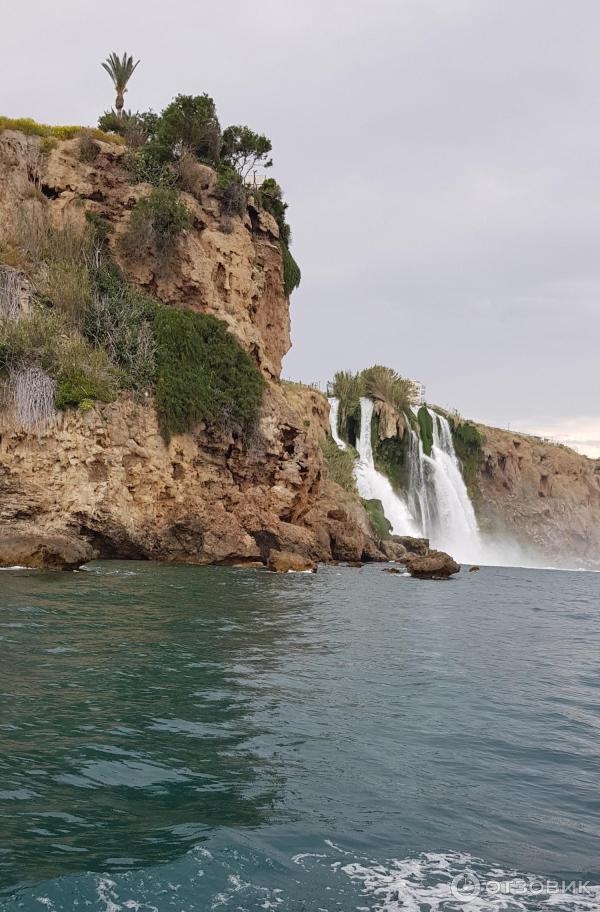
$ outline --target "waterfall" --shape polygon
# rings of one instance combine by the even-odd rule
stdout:
[[[385,516],[391,524],[393,534],[423,536],[429,538],[432,547],[449,553],[457,560],[464,563],[506,566],[544,566],[538,556],[524,552],[517,544],[505,541],[483,541],[455,451],[450,425],[444,416],[428,409],[432,420],[433,438],[431,456],[425,454],[420,436],[413,430],[407,416],[407,491],[405,500],[396,493],[387,477],[375,469],[371,437],[373,400],[361,397],[361,425],[354,471],[358,492],[363,499],[377,499],[381,501]],[[339,437],[338,428],[339,401],[332,396],[329,400],[331,434],[338,447],[346,451],[348,445]],[[412,408],[414,415],[418,415],[418,409]]]
[[[329,415],[329,419],[331,435],[334,441],[340,450],[346,450],[347,448],[346,443],[339,437],[338,428],[339,404],[339,400],[335,397],[329,397],[328,400],[330,408]]]
[[[433,441],[431,457],[423,456],[429,485],[430,501],[430,513],[427,531],[433,546],[449,552],[458,560],[464,562],[476,562],[482,559],[482,544],[474,510],[463,479],[459,462],[455,453],[450,426],[445,417],[429,410],[433,426]]]
[[[359,494],[364,500],[377,499],[381,501],[385,516],[391,524],[393,534],[404,535],[419,535],[420,531],[404,500],[396,494],[388,478],[376,470],[374,466],[371,437],[371,422],[373,410],[373,401],[363,396],[360,400],[361,410],[361,419],[360,436],[357,444],[357,448],[359,457],[354,468],[354,473]]]

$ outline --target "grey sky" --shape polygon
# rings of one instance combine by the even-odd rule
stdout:
[[[299,380],[324,380],[340,368],[357,369],[378,361],[426,382],[430,400],[490,422],[588,440],[600,438],[600,384],[598,366],[600,327],[600,5],[594,0],[334,0],[263,0],[259,3],[127,0],[30,2],[3,1],[3,112],[52,122],[92,122],[113,101],[110,82],[98,63],[113,49],[142,57],[125,103],[133,108],[159,110],[178,92],[209,92],[216,99],[222,123],[245,122],[273,138],[276,175],[287,195],[294,238],[293,249],[303,271],[303,283],[292,299],[293,345],[283,373]]]

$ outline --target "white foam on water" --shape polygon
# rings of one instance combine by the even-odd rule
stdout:
[[[423,853],[417,856],[391,861],[384,864],[357,862],[342,865],[340,870],[354,882],[360,884],[363,895],[369,899],[368,908],[374,912],[441,912],[519,912],[597,912],[600,907],[600,886],[576,883],[570,887],[552,879],[492,866],[465,853]],[[472,893],[460,894],[465,874],[476,884]]]

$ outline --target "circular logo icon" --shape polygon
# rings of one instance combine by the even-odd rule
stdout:
[[[463,902],[469,902],[479,896],[481,889],[481,885],[479,879],[474,873],[467,871],[455,876],[451,882],[450,889],[454,898]]]

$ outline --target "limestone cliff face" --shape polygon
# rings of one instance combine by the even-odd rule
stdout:
[[[484,438],[483,464],[476,483],[475,506],[482,529],[496,535],[509,536],[526,547],[532,548],[551,563],[560,565],[600,567],[600,460],[592,460],[566,447],[542,442],[535,438],[489,427],[478,426]]]
[[[110,238],[113,255],[131,281],[171,305],[210,313],[220,318],[254,358],[268,381],[258,421],[250,436],[226,435],[202,424],[192,433],[175,436],[167,446],[159,433],[151,399],[141,403],[124,394],[116,402],[86,411],[67,410],[39,436],[12,425],[10,416],[0,411],[0,563],[28,562],[35,566],[75,565],[83,552],[106,557],[139,558],[200,563],[266,561],[272,550],[288,551],[317,560],[381,559],[368,518],[359,502],[329,480],[319,443],[327,426],[327,399],[315,391],[278,383],[281,361],[290,345],[288,300],[285,295],[277,224],[268,214],[250,206],[245,216],[223,219],[215,192],[215,172],[201,166],[194,195],[183,194],[193,220],[168,271],[158,269],[149,251],[141,251],[135,262],[124,259],[118,243],[132,208],[149,187],[129,184],[123,165],[124,149],[103,143],[93,164],[79,161],[77,140],[61,142],[47,154],[41,154],[39,139],[8,131],[0,135],[0,233],[9,236],[18,219],[44,207],[55,225],[66,219],[83,222],[86,210],[96,212],[114,226]]]
[[[76,223],[83,223],[87,211],[97,213],[114,227],[109,240],[113,255],[130,280],[166,303],[212,314],[225,322],[230,330],[253,356],[267,377],[279,377],[283,357],[290,347],[289,304],[284,292],[282,259],[278,245],[278,225],[269,214],[250,207],[244,217],[222,218],[218,198],[214,195],[216,175],[210,168],[199,166],[196,194],[181,194],[193,220],[193,227],[182,238],[177,255],[168,269],[159,269],[149,251],[140,251],[140,258],[126,260],[121,253],[119,242],[134,204],[152,188],[145,184],[131,184],[124,166],[126,149],[115,145],[99,142],[100,153],[91,164],[79,161],[79,144],[77,139],[62,142],[45,154],[40,152],[40,139],[7,130],[0,135],[0,221],[5,231],[28,210],[44,207],[56,224],[67,218]]]

